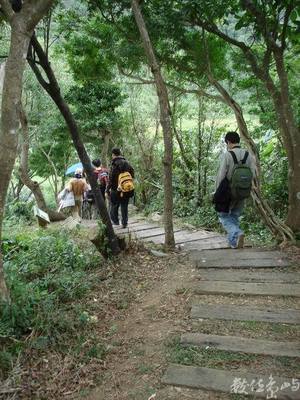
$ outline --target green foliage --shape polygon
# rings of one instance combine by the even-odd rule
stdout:
[[[88,81],[79,86],[79,85],[71,87],[68,92],[66,98],[69,103],[74,106],[74,114],[83,131],[88,132],[95,130],[98,131],[115,131],[120,125],[120,116],[116,110],[122,103],[124,99],[120,89],[117,85],[105,82],[100,82]],[[94,142],[99,141],[99,133],[97,133]]]
[[[6,204],[5,215],[6,220],[10,222],[11,223],[19,223],[23,221],[29,222],[33,220],[33,211],[34,201],[16,200],[13,201]]]
[[[2,250],[4,257],[4,269],[11,296],[11,303],[2,304],[0,310],[0,335],[21,338],[33,331],[38,335],[40,343],[35,343],[35,346],[42,346],[43,338],[51,338],[51,344],[61,341],[61,336],[75,332],[82,327],[84,323],[80,318],[82,310],[76,306],[76,302],[86,294],[93,284],[90,270],[99,266],[99,257],[94,248],[81,248],[68,236],[67,232],[50,232],[38,231],[34,233],[19,234],[14,237],[3,237]],[[5,367],[10,363],[8,354],[1,353],[0,360]],[[15,346],[11,351],[16,351]]]

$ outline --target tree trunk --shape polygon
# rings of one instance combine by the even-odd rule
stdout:
[[[30,38],[25,33],[25,27],[21,25],[12,27],[11,36],[11,42],[9,54],[5,67],[5,73],[3,87],[1,117],[0,152],[0,230],[0,244],[5,202],[8,188],[17,153],[18,142],[19,118],[20,101],[22,90],[22,80],[25,67],[26,58],[23,57],[27,52]],[[8,292],[5,286],[2,261],[2,256],[0,259],[0,278],[1,298],[7,299]]]
[[[285,145],[287,150],[289,165],[288,176],[289,202],[288,213],[286,223],[292,230],[300,232],[300,128],[297,126],[291,103],[289,91],[288,78],[284,63],[283,53],[283,49],[277,49],[273,51],[276,65],[277,74],[279,78],[280,86],[280,96],[276,96],[276,93],[273,91],[274,104],[279,106],[276,107],[276,112],[280,117],[278,120],[282,136],[285,138],[289,137],[290,141]]]
[[[251,138],[248,131],[247,125],[244,119],[241,107],[239,105],[229,94],[221,84],[210,75],[209,74],[209,79],[222,96],[227,105],[233,110],[236,118],[240,133],[246,144],[252,156],[254,157],[256,165],[256,175],[254,179],[254,187],[251,193],[254,202],[265,222],[271,231],[276,237],[280,237],[284,241],[289,240],[293,241],[294,239],[293,233],[289,227],[275,215],[273,211],[266,200],[262,197],[260,185],[260,162],[255,143]]]
[[[45,199],[39,184],[37,181],[33,181],[29,176],[28,171],[28,164],[29,142],[28,125],[27,118],[23,109],[21,106],[20,119],[21,123],[23,140],[22,141],[20,163],[19,170],[19,174],[22,181],[24,185],[28,187],[32,192],[35,198],[38,208],[44,211],[49,215],[50,221],[60,221],[66,218],[63,214],[50,209],[51,208],[47,207]]]
[[[202,106],[201,101],[199,96],[198,103],[198,125],[197,146],[197,206],[201,207],[203,203],[202,177],[201,175],[202,171],[202,167],[201,163],[202,159],[203,145],[203,134],[202,113]]]
[[[68,105],[62,95],[57,81],[47,56],[34,34],[31,39],[31,44],[29,54],[28,61],[39,82],[49,95],[57,106],[65,120],[67,125],[79,158],[82,163],[85,170],[94,195],[97,207],[102,221],[106,227],[106,234],[109,242],[109,246],[114,256],[120,252],[117,238],[114,232],[108,212],[94,173],[89,156],[81,139],[79,129]],[[32,56],[32,50],[33,48],[39,59],[39,64],[42,68],[48,78],[48,82],[45,81]]]
[[[149,65],[153,74],[160,106],[160,119],[163,131],[164,141],[164,157],[163,161],[164,173],[164,216],[165,238],[165,244],[166,248],[175,248],[175,243],[173,225],[173,198],[172,175],[173,151],[173,137],[171,115],[167,89],[160,70],[152,45],[140,8],[137,0],[132,0],[132,8],[136,23],[138,27]]]
[[[104,167],[107,167],[108,165],[108,153],[110,141],[110,137],[111,137],[110,133],[108,130],[104,130],[102,137],[103,143],[101,149],[101,162]]]
[[[22,83],[28,47],[31,35],[36,25],[50,7],[52,0],[35,1],[35,4],[23,4],[23,8],[21,12],[16,14],[12,10],[10,1],[5,0],[0,0],[2,14],[9,23],[11,27],[11,35],[9,55],[6,62],[3,86],[1,114],[0,151],[0,247],[1,245],[2,227],[5,203],[9,183],[17,154],[20,104],[21,105]],[[3,266],[3,259],[0,254],[0,297],[4,300],[9,300],[8,293],[4,279]]]

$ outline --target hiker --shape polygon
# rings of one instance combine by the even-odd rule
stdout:
[[[96,159],[92,161],[92,165],[94,166],[94,172],[97,178],[97,181],[100,187],[101,192],[104,199],[105,199],[105,194],[109,176],[109,170],[103,166],[100,159]]]
[[[92,161],[92,166],[94,167],[94,171],[93,171],[97,180],[97,184],[99,185],[104,201],[106,200],[105,194],[108,181],[109,174],[109,170],[103,166],[100,159],[96,159]],[[92,190],[91,190],[87,193],[86,197],[90,205],[91,211],[91,219],[98,219],[99,217],[99,212]]]
[[[121,206],[122,226],[124,228],[126,228],[128,223],[128,206],[129,200],[134,194],[134,187],[133,182],[134,174],[134,170],[128,162],[121,154],[121,150],[118,148],[112,148],[112,158],[110,174],[109,175],[109,179],[106,191],[110,199],[110,216],[112,221],[114,225],[119,225],[119,206]]]
[[[83,173],[82,169],[76,169],[75,173],[74,178],[71,179],[67,186],[67,190],[70,192],[73,192],[74,196],[75,204],[72,208],[72,212],[73,218],[79,219],[80,222],[81,218],[81,210],[83,198],[84,193],[89,190],[89,187],[86,181],[83,177]]]
[[[252,181],[255,174],[255,161],[248,151],[241,148],[240,143],[240,135],[236,132],[227,132],[225,138],[225,142],[227,146],[227,150],[224,155],[220,164],[216,180],[216,190],[214,197],[215,208],[218,213],[219,220],[228,234],[228,241],[231,248],[235,249],[244,247],[244,233],[240,228],[239,221],[244,205],[244,200],[251,195]]]

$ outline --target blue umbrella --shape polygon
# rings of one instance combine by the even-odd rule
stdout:
[[[65,173],[65,175],[73,175],[77,169],[83,169],[82,163],[80,162],[75,164],[74,164],[69,167],[68,168]]]

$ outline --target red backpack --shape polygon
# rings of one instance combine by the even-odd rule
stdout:
[[[109,173],[108,169],[106,168],[101,168],[95,171],[95,172],[97,175],[97,181],[101,188],[102,187],[106,187],[107,183],[108,183]]]

